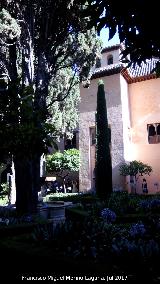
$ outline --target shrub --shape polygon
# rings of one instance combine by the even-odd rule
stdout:
[[[57,152],[47,156],[46,161],[46,167],[48,172],[50,173],[55,172],[57,176],[61,178],[63,181],[63,188],[65,193],[66,193],[65,182],[66,177],[72,172],[78,172],[80,165],[80,159],[79,150],[75,149],[71,149],[67,150],[64,150],[64,152]]]
[[[0,206],[4,206],[7,205],[9,200],[8,201],[8,196],[6,195],[1,195],[0,198]]]
[[[135,180],[134,179],[135,185],[135,192],[133,193],[136,193],[136,184],[139,177],[139,176],[148,175],[152,172],[152,167],[139,161],[133,160],[135,161],[131,161],[129,164],[125,163],[121,165],[120,165],[119,169],[120,173],[120,175],[125,176],[133,176]]]
[[[86,193],[82,194],[84,193],[55,193],[51,194],[48,194],[43,200],[44,202],[57,201],[70,201],[74,203],[78,203],[80,202],[84,204],[89,203],[95,202],[99,199],[97,197],[91,194]]]
[[[147,212],[150,213],[160,213],[160,199],[156,198],[152,198],[145,200],[141,200],[138,205],[139,206],[139,210],[145,213]]]
[[[2,183],[1,186],[2,190],[1,194],[8,195],[9,193],[9,189],[10,191],[9,187],[9,183]]]
[[[123,214],[127,212],[128,203],[129,199],[129,196],[127,192],[125,191],[121,191],[123,192],[113,192],[110,197],[107,203],[107,207],[114,211],[115,211],[116,214]]]

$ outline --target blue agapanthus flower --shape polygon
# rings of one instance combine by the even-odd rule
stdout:
[[[142,210],[146,212],[147,211],[150,209],[150,201],[146,200],[143,200],[139,202],[139,206]]]
[[[116,220],[116,216],[115,212],[114,212],[108,208],[104,208],[101,212],[101,216],[107,223],[111,223],[115,221]]]
[[[154,199],[152,200],[151,201],[151,209],[160,209],[160,199]]]
[[[129,231],[130,236],[135,237],[137,236],[142,237],[146,232],[146,230],[144,224],[142,222],[138,222],[140,223],[134,224],[132,225]]]

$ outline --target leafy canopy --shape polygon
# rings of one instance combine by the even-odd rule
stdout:
[[[150,1],[140,0],[130,1],[126,2],[126,0],[116,1],[118,0],[89,0],[87,8],[85,14],[91,16],[90,26],[96,26],[99,33],[103,27],[109,28],[109,40],[112,39],[116,32],[118,31],[120,42],[123,42],[125,46],[125,50],[123,52],[124,58],[128,53],[130,56],[130,61],[136,63],[140,63],[145,60],[154,57],[160,58],[160,41],[159,18],[159,13],[158,2],[151,3]]]
[[[87,25],[89,18],[82,15],[86,0],[75,1],[69,0],[64,1],[60,0],[7,0],[5,1],[0,1],[0,36],[4,44],[0,44],[0,81],[4,82],[0,88],[0,135],[1,139],[0,154],[9,154],[13,157],[15,164],[16,193],[16,207],[18,214],[36,212],[38,192],[40,188],[39,176],[40,156],[45,153],[53,140],[60,132],[69,131],[75,126],[74,119],[77,120],[77,115],[74,115],[76,103],[75,94],[71,90],[78,82],[83,80],[89,74],[90,68],[94,63],[98,48],[98,42],[94,28],[88,29]],[[65,107],[64,101],[70,94],[70,99]],[[73,119],[68,120],[71,113]],[[69,75],[65,69],[69,70]],[[61,102],[56,105],[56,101]],[[56,112],[58,107],[59,113]],[[79,80],[75,80],[76,76]],[[55,102],[54,109],[52,107]],[[59,121],[56,126],[56,121]]]
[[[51,155],[48,155],[46,159],[46,168],[48,172],[64,173],[62,172],[65,171],[71,171],[75,172],[79,170],[80,165],[80,161],[79,150],[75,149],[68,149],[70,150],[66,150],[62,153],[63,152],[57,152]]]
[[[133,160],[135,161],[131,161],[129,164],[125,163],[123,164],[119,167],[120,175],[125,176],[133,176],[137,179],[140,176],[146,175],[150,175],[150,174],[152,171],[152,167],[139,161]]]
[[[7,1],[5,5],[0,4],[3,8],[0,14],[0,34],[4,44],[0,46],[0,88],[0,121],[1,153],[12,154],[23,152],[28,154],[37,151],[41,153],[46,151],[48,146],[52,145],[54,140],[66,133],[70,135],[77,125],[78,119],[78,104],[80,99],[79,88],[79,82],[87,77],[91,68],[95,62],[96,54],[101,50],[101,44],[97,38],[96,33],[94,28],[88,30],[86,23],[88,21],[81,21],[83,17],[81,13],[82,7],[79,3],[73,5],[72,1],[67,1],[62,5],[61,1],[33,1],[30,2],[30,10],[27,2],[23,1]],[[33,71],[29,78],[27,78],[29,71]],[[12,54],[14,46],[16,50],[16,54]],[[17,71],[17,78],[12,78],[13,72],[16,76]],[[6,86],[6,77],[7,79],[7,89]],[[61,14],[63,9],[63,18]]]

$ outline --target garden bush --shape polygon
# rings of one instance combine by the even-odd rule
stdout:
[[[9,184],[7,183],[2,183],[0,186],[1,187],[0,196],[0,206],[4,206],[8,204],[9,202]]]
[[[92,194],[88,193],[84,194],[82,193],[50,193],[52,194],[48,194],[46,197],[45,196],[43,200],[44,202],[57,201],[70,201],[74,203],[80,203],[78,202],[87,203],[91,203],[98,200],[98,198]]]
[[[66,218],[70,219],[71,220],[75,220],[73,221],[77,220],[84,221],[88,216],[89,218],[89,212],[83,209],[83,207],[79,206],[72,208],[66,208],[65,210],[65,214]]]
[[[114,211],[115,211],[115,213],[119,215],[120,213],[120,215],[126,213],[127,211],[128,204],[129,200],[129,196],[127,192],[125,191],[121,191],[123,192],[113,192],[107,202],[107,207]]]
[[[8,196],[5,194],[0,194],[0,206],[6,206],[7,205],[9,200],[8,201]]]

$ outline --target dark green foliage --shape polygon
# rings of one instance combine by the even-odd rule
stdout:
[[[126,176],[131,175],[129,176],[134,176],[136,179],[137,180],[139,176],[148,175],[152,172],[152,167],[139,161],[133,160],[135,161],[132,161],[128,164],[126,164],[126,163],[120,166],[119,170],[121,175]]]
[[[60,201],[76,203],[80,203],[84,204],[91,203],[99,200],[98,199],[95,195],[88,194],[66,193],[68,194],[60,193],[51,193],[46,196],[44,200],[45,202]]]
[[[84,8],[85,1],[76,2],[68,0],[66,1],[15,1],[0,1],[0,134],[1,138],[0,153],[0,159],[5,159],[9,155],[13,157],[15,168],[16,196],[16,207],[18,214],[35,213],[37,209],[38,193],[40,189],[40,156],[47,151],[48,146],[52,146],[56,136],[61,134],[61,132],[70,132],[75,128],[78,117],[75,108],[76,108],[79,95],[79,91],[74,91],[80,80],[84,80],[89,74],[89,70],[94,64],[97,52],[98,42],[94,28],[89,31],[87,27],[87,23],[89,19],[83,17],[82,12]],[[69,99],[64,102],[68,95]]]
[[[46,167],[48,172],[52,173],[54,172],[58,177],[62,178],[63,182],[64,192],[66,192],[65,184],[65,180],[68,175],[72,172],[78,172],[80,165],[80,163],[79,150],[75,149],[67,149],[69,150],[65,150],[62,154],[61,152],[56,152],[51,155],[48,155],[46,161]]]
[[[144,162],[133,160],[135,161],[131,161],[129,164],[125,163],[123,164],[119,167],[120,175],[125,176],[130,176],[134,177],[135,181],[135,194],[136,192],[136,184],[139,177],[145,175],[150,175],[150,174],[152,171],[152,167],[148,165],[143,163]]]
[[[66,218],[68,218],[70,220],[75,220],[84,221],[88,216],[89,218],[89,213],[81,208],[82,207],[76,207],[72,208],[66,208],[66,215],[65,213]]]
[[[121,43],[122,41],[125,45],[125,50],[123,51],[124,59],[129,53],[130,57],[130,61],[136,63],[141,63],[141,61],[155,57],[160,57],[160,45],[159,16],[158,1],[152,5],[151,3],[144,0],[139,0],[127,2],[127,5],[125,0],[120,1],[112,0],[105,0],[99,1],[100,0],[93,1],[89,1],[90,4],[87,8],[86,14],[91,16],[92,21],[89,23],[92,25],[96,25],[99,32],[103,27],[109,28],[109,39],[111,39],[115,34],[117,30],[118,32]]]
[[[29,224],[25,223],[27,224],[22,223],[16,224],[16,223],[9,226],[6,226],[0,227],[0,231],[1,237],[10,237],[22,235],[28,235],[33,232],[34,228],[36,225],[32,223],[33,224]]]
[[[47,156],[47,171],[50,172],[56,172],[61,175],[62,174],[63,176],[63,171],[71,171],[75,172],[79,170],[80,162],[79,154],[79,150],[75,149],[68,149],[70,150],[65,150],[63,153],[59,152],[57,152]]]
[[[107,202],[107,207],[114,211],[115,213],[119,215],[124,214],[127,212],[127,208],[129,200],[129,197],[128,192],[122,191],[124,192],[113,192],[110,196]]]
[[[98,197],[102,198],[106,198],[112,191],[112,168],[110,151],[109,142],[110,138],[109,137],[107,114],[106,101],[105,96],[104,85],[102,81],[99,81],[97,96],[97,103],[96,124],[96,132],[97,137],[96,150],[96,190]]]

